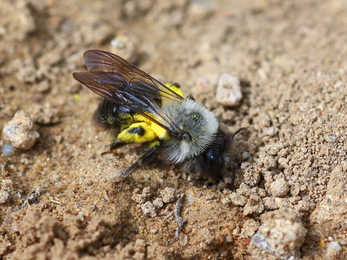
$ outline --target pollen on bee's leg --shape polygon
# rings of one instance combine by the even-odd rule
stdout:
[[[140,136],[143,136],[145,133],[146,132],[144,128],[140,126],[139,127],[135,127],[128,130],[128,133],[131,134],[136,134]]]
[[[131,125],[126,129],[125,129],[121,132],[119,134],[117,138],[120,142],[125,143],[140,143],[149,142],[153,140],[157,137],[155,133],[152,130],[150,124],[149,124],[145,122],[138,122],[140,123],[135,123]]]

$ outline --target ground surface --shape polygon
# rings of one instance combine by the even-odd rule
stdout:
[[[347,163],[346,159],[347,41],[347,4],[345,0],[267,1],[171,1],[54,1],[6,0],[0,2],[0,130],[4,128],[17,111],[24,110],[36,123],[40,138],[30,150],[16,150],[11,156],[0,155],[0,259],[287,259],[292,256],[298,259],[347,259]],[[103,155],[113,137],[97,130],[90,119],[100,99],[72,78],[72,72],[85,70],[82,58],[83,52],[93,48],[112,51],[129,60],[161,81],[178,81],[186,94],[191,94],[215,113],[225,130],[231,134],[241,127],[248,127],[234,139],[233,154],[239,164],[234,190],[229,187],[228,178],[214,183],[191,181],[189,175],[159,161],[138,171],[119,184],[108,181],[112,174],[130,165],[142,151],[133,146]],[[243,99],[238,107],[228,108],[216,103],[215,92],[218,79],[225,71],[241,80]],[[187,221],[177,238],[175,208],[181,193],[183,197],[180,215]]]

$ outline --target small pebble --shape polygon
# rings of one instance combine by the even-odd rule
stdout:
[[[250,158],[251,157],[249,153],[250,152],[244,151],[242,154],[242,160],[244,161]]]
[[[167,188],[163,189],[165,190],[160,191],[160,194],[164,203],[166,203],[173,202],[176,198],[176,193],[175,189],[167,187]]]
[[[270,184],[270,189],[273,196],[277,197],[281,197],[285,196],[288,192],[289,190],[289,186],[287,182],[284,178],[279,178]]]
[[[337,259],[342,248],[341,247],[338,242],[334,241],[330,242],[327,245],[326,255],[327,259]]]
[[[141,209],[145,215],[153,217],[157,216],[154,205],[149,201],[141,205]]]
[[[14,116],[5,126],[3,130],[2,136],[5,143],[9,143],[11,145],[16,148],[27,150],[31,148],[35,144],[36,140],[40,137],[39,133],[36,131],[36,127],[34,122],[29,115],[22,111],[18,111]]]
[[[251,215],[256,215],[261,214],[264,210],[264,206],[260,197],[255,195],[251,195],[248,200],[246,204],[243,209],[243,214],[244,216]]]
[[[333,143],[334,142],[336,141],[337,137],[335,136],[327,136],[326,140]]]
[[[156,229],[151,229],[150,232],[152,234],[157,234],[158,232],[158,230]]]
[[[262,250],[270,253],[281,259],[300,259],[300,248],[305,240],[306,232],[307,232],[300,220],[296,215],[295,210],[289,209],[283,209],[276,211],[270,212],[263,214],[263,224],[259,228],[256,234],[251,238],[251,246],[255,246]]]
[[[240,83],[239,79],[227,73],[223,73],[220,77],[217,88],[216,93],[216,99],[219,104],[226,106],[237,106],[240,102],[242,98],[241,86]]]
[[[2,154],[6,156],[10,156],[14,151],[15,148],[11,145],[7,144],[3,144],[2,149]]]
[[[9,179],[3,179],[0,183],[0,188],[1,186],[0,193],[0,204],[2,204],[6,203],[10,200],[11,196],[14,192],[14,188],[13,181]]]
[[[162,208],[164,206],[162,198],[157,198],[153,200],[153,205],[158,208]]]
[[[4,204],[5,203],[9,200],[10,196],[9,192],[5,190],[2,190],[1,188],[0,193],[0,204]]]
[[[188,240],[188,236],[185,234],[181,234],[180,237],[180,241],[179,241],[181,246],[183,246],[187,245]]]
[[[230,195],[230,199],[233,204],[237,206],[245,206],[247,202],[247,198],[246,197],[235,192],[234,192]]]

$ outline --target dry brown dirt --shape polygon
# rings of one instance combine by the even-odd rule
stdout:
[[[347,115],[347,2],[343,0],[299,0],[291,1],[269,0],[258,1],[192,0],[165,1],[153,0],[100,1],[82,0],[67,1],[21,0],[2,0],[0,4],[0,130],[4,129],[17,111],[25,111],[36,124],[40,138],[30,150],[15,150],[10,156],[0,155],[0,259],[346,259],[347,227],[346,129]],[[82,56],[85,51],[92,48],[111,51],[134,63],[142,69],[162,81],[178,81],[184,92],[193,96],[213,111],[226,131],[232,133],[241,127],[248,127],[234,139],[232,153],[238,164],[235,187],[231,189],[228,178],[211,182],[193,182],[189,175],[159,161],[139,170],[119,184],[109,181],[112,175],[130,165],[142,151],[136,146],[130,146],[102,155],[113,138],[109,133],[98,131],[90,120],[100,98],[72,79],[72,71],[85,71]],[[229,73],[241,81],[243,99],[237,107],[224,107],[216,102],[215,94],[218,79],[222,73]],[[176,237],[178,215],[187,221]],[[180,213],[175,209],[181,194],[183,198]],[[8,142],[2,138],[0,147]]]

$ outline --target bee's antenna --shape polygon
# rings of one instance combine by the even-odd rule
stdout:
[[[240,133],[242,131],[248,129],[244,127],[241,128],[239,128],[231,137],[230,142],[230,144],[231,146],[236,135]]]

